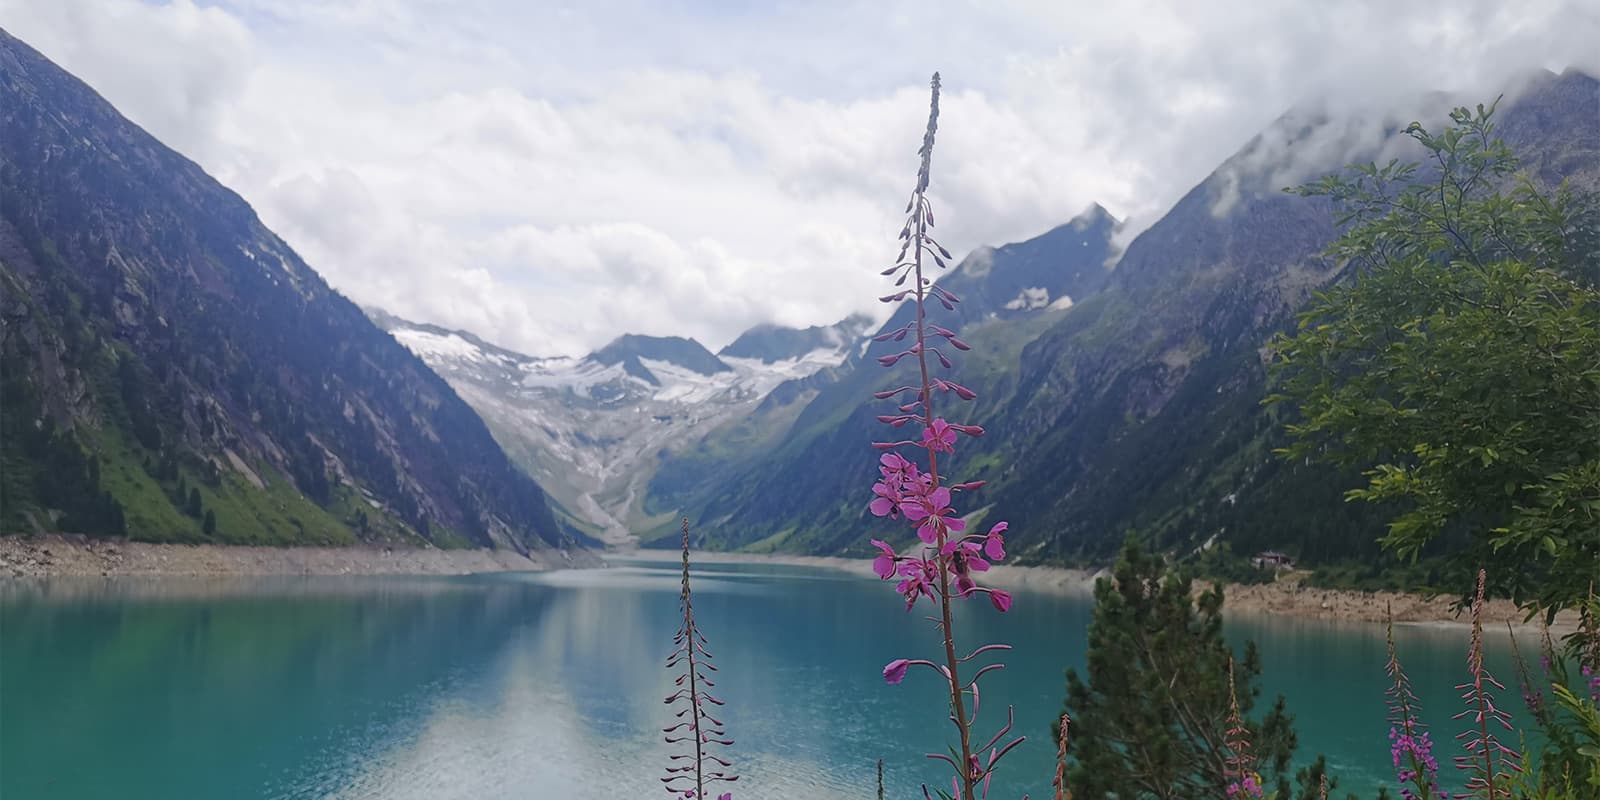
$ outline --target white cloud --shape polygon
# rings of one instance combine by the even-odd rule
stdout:
[[[581,353],[625,331],[693,335],[715,348],[753,323],[824,324],[875,304],[878,265],[890,256],[926,110],[926,71],[942,66],[947,83],[933,185],[945,244],[958,251],[1039,234],[1096,201],[1144,226],[1290,105],[1338,112],[1352,107],[1395,108],[1427,88],[1488,94],[1525,69],[1577,66],[1600,74],[1600,9],[1582,0],[1306,4],[1153,0],[1117,4],[836,2],[819,5],[756,4],[738,11],[601,0],[557,8],[500,0],[243,0],[147,4],[131,0],[0,0],[0,24],[96,87],[125,113],[243,194],[264,218],[342,292],[404,315],[460,327],[534,354]],[[1348,126],[1327,142],[1264,142],[1261,154],[1332,157],[1371,134],[1372,127]]]

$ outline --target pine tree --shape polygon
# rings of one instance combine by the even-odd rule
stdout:
[[[1096,606],[1088,634],[1087,675],[1068,669],[1065,710],[1073,723],[1067,783],[1073,797],[1170,798],[1223,797],[1229,783],[1240,783],[1246,771],[1254,784],[1276,790],[1279,798],[1289,797],[1289,761],[1297,745],[1292,720],[1281,695],[1259,721],[1249,718],[1260,690],[1254,684],[1262,669],[1255,645],[1248,641],[1237,659],[1222,638],[1220,585],[1193,599],[1189,577],[1168,570],[1160,555],[1147,552],[1130,535],[1110,578],[1099,580],[1095,590]],[[1230,736],[1230,728],[1240,728],[1248,745],[1243,756],[1238,752],[1239,736]],[[1228,724],[1236,698],[1239,725]],[[1248,770],[1238,767],[1242,757],[1250,763]],[[1318,781],[1321,772],[1303,779]]]
[[[195,518],[199,518],[202,513],[202,500],[197,488],[190,488],[188,495],[185,511],[188,515]]]
[[[207,537],[211,537],[215,535],[216,529],[216,520],[214,510],[207,509],[204,514],[204,518],[202,526],[202,532]]]

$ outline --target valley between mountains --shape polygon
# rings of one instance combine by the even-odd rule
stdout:
[[[905,304],[805,329],[759,325],[714,350],[689,337],[625,335],[582,357],[516,352],[477,335],[359,306],[333,289],[239,197],[21,41],[0,31],[0,386],[5,400],[1,523],[6,533],[102,535],[154,542],[504,549],[553,566],[586,561],[586,551],[675,546],[677,519],[692,518],[697,549],[859,558],[884,531],[867,511],[880,404],[870,394],[898,383],[874,361],[886,349],[871,339],[908,321]],[[1260,550],[1281,550],[1305,565],[1371,580],[1386,516],[1343,498],[1360,474],[1281,459],[1286,412],[1265,407],[1273,335],[1289,329],[1309,297],[1345,275],[1323,252],[1337,232],[1328,204],[1283,191],[1353,161],[1417,157],[1401,132],[1407,121],[1439,119],[1461,98],[1433,95],[1385,112],[1290,110],[1249,141],[1155,221],[1133,228],[1097,205],[1028,240],[974,249],[938,279],[961,303],[933,319],[972,345],[953,377],[981,397],[970,411],[945,405],[940,413],[987,429],[955,462],[953,480],[987,482],[969,523],[1006,508],[1009,550],[1022,565],[1103,566],[1129,531],[1179,558],[1211,552],[1239,561]],[[1592,189],[1600,184],[1600,92],[1591,74],[1532,74],[1508,88],[1496,120],[1531,181]]]

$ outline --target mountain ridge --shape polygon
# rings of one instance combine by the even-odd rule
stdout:
[[[539,487],[511,465],[480,420],[441,378],[372,324],[262,223],[244,199],[122,116],[91,88],[0,29],[0,313],[4,317],[4,498],[6,531],[75,529],[147,539],[291,544],[366,541],[496,546],[518,550],[577,547],[577,540],[556,522]]]
[[[1011,522],[1007,548],[1032,563],[1104,563],[1131,528],[1168,551],[1187,552],[1217,539],[1241,549],[1287,549],[1315,559],[1375,555],[1383,518],[1371,508],[1343,502],[1342,492],[1359,478],[1327,468],[1281,463],[1270,452],[1282,435],[1283,413],[1260,408],[1267,381],[1264,345],[1274,332],[1285,329],[1311,292],[1340,276],[1340,267],[1320,255],[1334,233],[1334,213],[1322,202],[1281,192],[1283,169],[1255,149],[1270,131],[1246,144],[1127,245],[1111,270],[1075,270],[1083,296],[1032,331],[1003,332],[1005,313],[989,313],[1003,292],[989,290],[978,306],[934,311],[931,322],[960,330],[975,352],[961,354],[952,377],[981,395],[973,410],[943,402],[940,413],[987,427],[985,438],[964,441],[951,479],[989,481],[968,520],[976,525],[999,513]],[[866,394],[895,384],[891,376],[874,374],[869,378],[848,377],[822,390],[784,436],[762,441],[760,454],[732,469],[716,470],[711,453],[697,462],[692,451],[661,469],[648,501],[658,514],[670,509],[699,518],[709,547],[865,556],[871,536],[893,535],[864,511],[875,470],[866,442],[881,432]],[[1573,176],[1592,186],[1600,155],[1595,128],[1595,80],[1579,73],[1535,79],[1504,104],[1497,119],[1511,144],[1523,152],[1529,172],[1545,182]],[[1294,165],[1309,174],[1340,169],[1350,153],[1329,146],[1330,163]],[[978,250],[964,261],[1024,253],[1028,248]],[[1375,154],[1405,142],[1390,138],[1356,152]],[[910,319],[904,309],[882,329],[890,332]],[[1036,249],[1041,255],[1060,254],[1067,240]],[[904,346],[890,342],[868,353],[884,354]],[[805,508],[805,516],[773,512],[778,508]],[[643,534],[664,544],[666,529]],[[1391,138],[1404,126],[1385,127]]]
[[[810,336],[804,331],[776,328],[769,331],[788,343],[807,341],[817,346],[803,352],[768,353],[770,358],[713,355],[692,338],[625,335],[586,356],[537,358],[494,345],[468,332],[409,321],[378,309],[369,309],[370,317],[442,375],[485,421],[495,437],[521,467],[553,492],[563,515],[571,524],[618,545],[627,545],[637,496],[661,455],[744,411],[804,395],[830,380],[832,371],[845,361],[857,342],[843,335]],[[848,319],[825,330],[853,330],[861,326]]]

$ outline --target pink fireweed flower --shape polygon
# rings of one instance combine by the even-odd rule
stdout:
[[[937,417],[923,432],[923,446],[935,452],[953,453],[956,440],[956,430],[945,420]]]
[[[869,510],[876,516],[888,516],[895,519],[899,514],[899,504],[901,500],[901,491],[897,485],[881,481],[873,485],[873,491],[876,496],[869,505]]]
[[[896,685],[902,682],[910,665],[910,660],[901,658],[892,661],[883,668],[883,675],[885,682],[892,685]]]
[[[917,530],[919,537],[927,544],[934,544],[952,532],[959,532],[965,529],[965,521],[953,516],[954,510],[949,505],[951,493],[948,487],[936,487],[924,495],[901,501],[899,508],[902,514],[910,521],[919,523]]]
[[[1228,682],[1230,706],[1224,733],[1224,742],[1228,752],[1225,762],[1225,774],[1230,779],[1226,787],[1227,795],[1231,798],[1241,794],[1247,797],[1258,798],[1262,797],[1259,775],[1254,770],[1255,759],[1252,753],[1248,729],[1243,720],[1237,700],[1235,685],[1234,665],[1231,655],[1228,664]]]
[[[1241,795],[1253,798],[1262,798],[1263,794],[1258,777],[1254,773],[1245,776],[1239,781],[1229,783],[1226,788],[1227,797],[1231,798]]]
[[[1009,527],[1008,523],[1002,521],[993,526],[986,536],[984,551],[990,560],[997,561],[1004,559],[1004,533]]]
[[[902,560],[899,569],[899,573],[903,579],[895,589],[905,597],[908,612],[913,606],[920,597],[934,598],[933,588],[937,579],[937,565],[928,559],[910,558]]]
[[[913,477],[917,474],[916,465],[899,454],[894,452],[889,452],[880,456],[880,472],[885,480],[897,483],[904,483],[908,478]]]
[[[896,572],[896,564],[898,557],[893,549],[881,540],[872,540],[872,544],[880,549],[880,554],[873,560],[873,570],[882,580],[887,580],[893,577]]]
[[[1448,797],[1440,788],[1437,780],[1438,764],[1432,753],[1432,742],[1424,724],[1419,718],[1417,700],[1410,687],[1410,683],[1398,659],[1393,634],[1392,617],[1388,625],[1386,674],[1390,677],[1391,687],[1385,691],[1388,698],[1392,760],[1403,800],[1430,800]]]
[[[895,587],[909,611],[924,597],[937,605],[934,621],[944,647],[943,663],[902,659],[889,662],[882,672],[887,683],[900,684],[910,666],[927,665],[943,675],[949,718],[959,732],[959,747],[952,747],[949,755],[931,754],[952,767],[951,795],[960,800],[977,800],[979,788],[986,797],[995,763],[1022,740],[1021,736],[1003,745],[1011,726],[1009,721],[992,740],[980,746],[972,739],[973,721],[979,710],[979,678],[1003,665],[994,662],[979,667],[962,681],[961,666],[982,654],[1010,647],[1000,644],[983,646],[963,657],[958,655],[951,599],[986,592],[997,611],[1007,611],[1013,602],[1010,593],[979,586],[975,578],[1004,556],[1005,523],[996,524],[987,534],[964,535],[968,523],[950,506],[953,492],[978,490],[985,481],[946,484],[958,436],[980,437],[984,432],[980,426],[951,422],[935,414],[934,404],[953,394],[959,402],[977,399],[977,392],[950,379],[930,375],[930,358],[946,369],[954,368],[951,359],[935,343],[963,351],[971,349],[950,330],[928,323],[929,297],[952,311],[959,299],[924,273],[925,255],[942,269],[952,255],[932,238],[933,213],[926,197],[934,136],[937,129],[939,79],[936,73],[932,83],[933,94],[916,187],[906,209],[908,217],[900,235],[902,246],[895,264],[881,273],[895,282],[896,290],[880,299],[890,303],[910,299],[915,313],[911,321],[875,336],[877,342],[906,342],[898,352],[877,357],[883,367],[913,361],[921,381],[875,393],[874,398],[896,402],[899,412],[879,415],[879,421],[898,429],[920,424],[922,432],[895,433],[896,440],[871,443],[883,452],[868,509],[874,516],[902,519],[916,530],[917,539],[903,556],[883,541],[874,540],[873,570],[881,579],[900,578]],[[926,460],[919,466],[895,451],[916,446]]]

